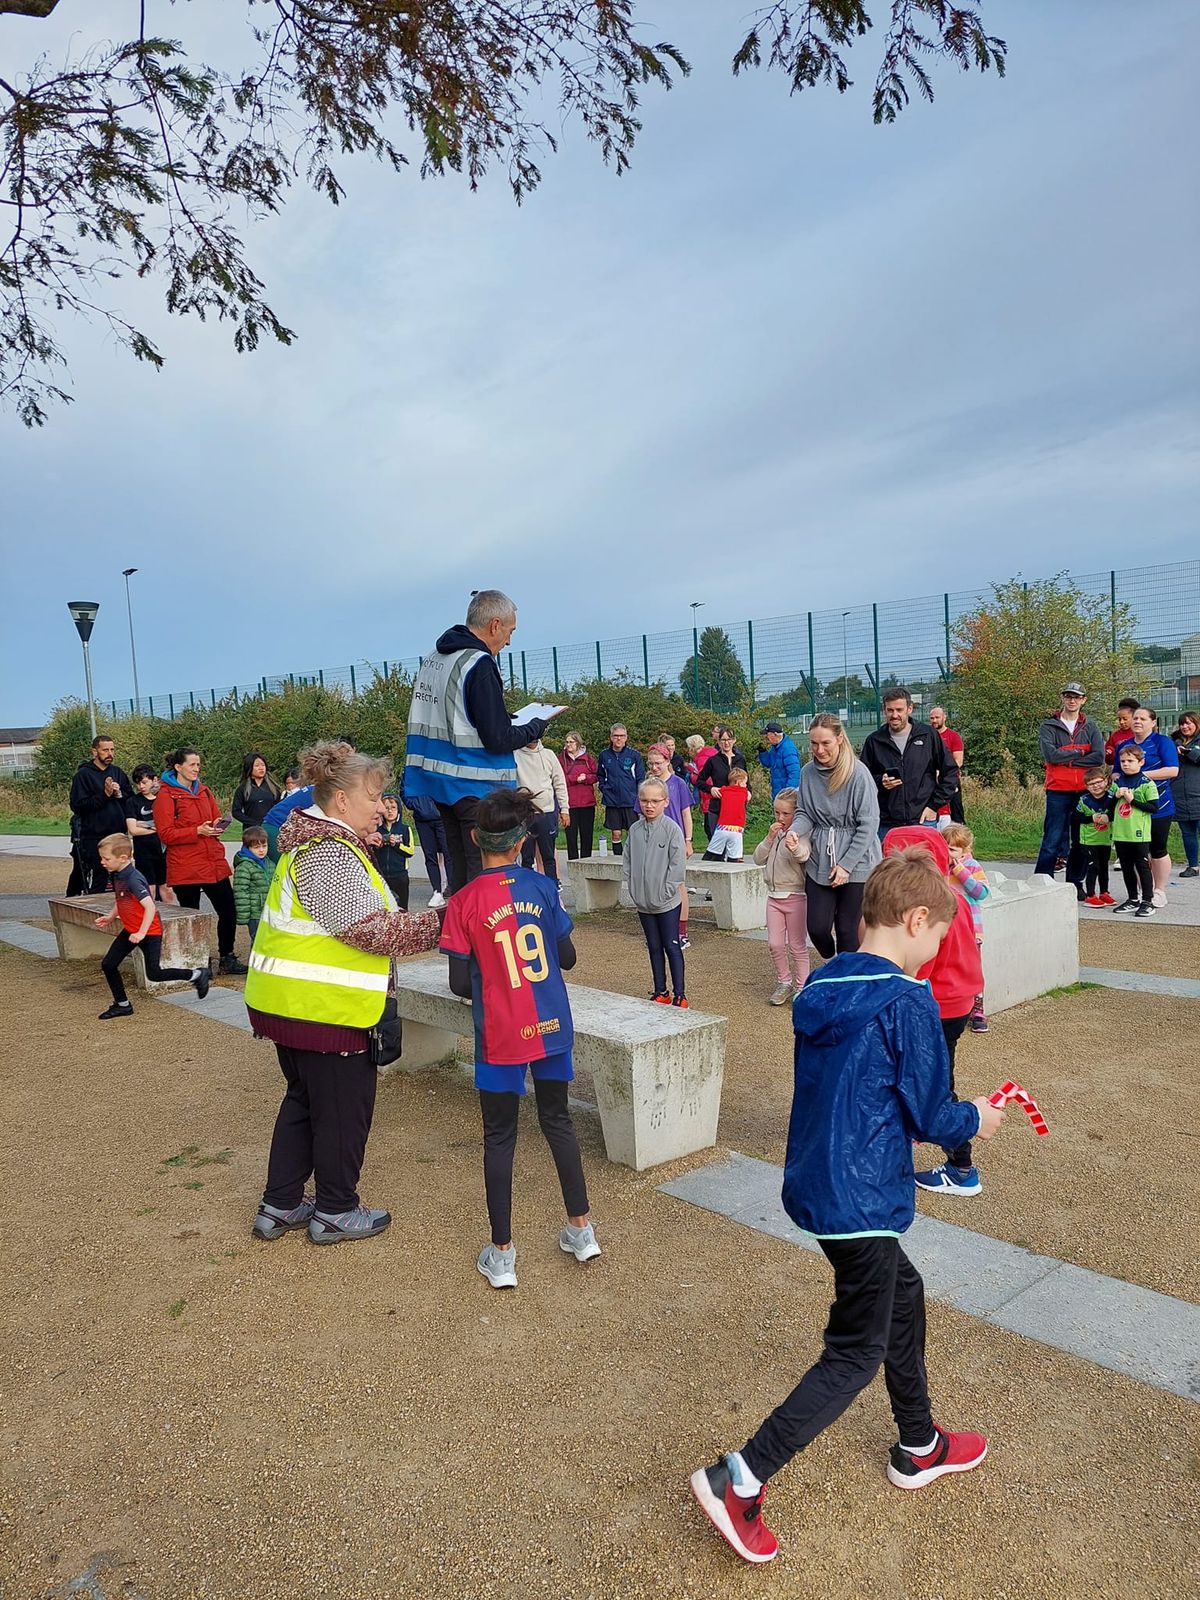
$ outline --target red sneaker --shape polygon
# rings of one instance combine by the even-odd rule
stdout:
[[[691,1489],[701,1509],[738,1555],[748,1562],[763,1564],[773,1559],[779,1549],[777,1539],[764,1523],[761,1514],[765,1485],[754,1499],[748,1500],[735,1494],[726,1457],[722,1457],[709,1469],[698,1469],[690,1478]]]
[[[1098,895],[1085,897],[1084,903],[1093,907],[1102,907],[1110,902],[1106,897]]]
[[[672,1004],[671,999],[668,993],[664,992],[660,993],[654,993],[649,998],[655,1003],[666,1005]]]
[[[1111,906],[1116,904],[1115,897],[1106,892],[1100,898],[1100,903],[1106,906]]]
[[[671,1002],[674,1006],[685,1009],[689,1008],[689,1003],[685,996],[680,995],[676,995]]]
[[[924,1455],[911,1455],[896,1445],[891,1448],[887,1476],[893,1485],[906,1489],[919,1489],[943,1475],[968,1471],[978,1466],[985,1458],[988,1448],[986,1439],[980,1434],[972,1432],[952,1433],[936,1428],[937,1439],[932,1449]]]

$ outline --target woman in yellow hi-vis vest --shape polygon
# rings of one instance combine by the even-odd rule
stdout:
[[[300,754],[303,780],[314,785],[313,805],[293,812],[278,832],[279,860],[252,949],[244,994],[254,1034],[274,1042],[287,1086],[274,1129],[265,1191],[253,1228],[263,1240],[306,1226],[314,1243],[328,1244],[374,1236],[390,1224],[390,1213],[360,1204],[357,1186],[373,1112],[378,1071],[370,1055],[370,1030],[381,1020],[389,991],[392,958],[436,948],[441,922],[436,912],[402,913],[361,842],[373,835],[382,815],[381,796],[391,777],[390,762],[359,754],[343,743],[323,742]],[[304,1192],[308,1177],[315,1174],[315,1200]]]

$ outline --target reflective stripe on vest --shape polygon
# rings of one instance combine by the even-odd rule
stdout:
[[[413,690],[407,730],[404,788],[407,796],[427,796],[448,806],[468,797],[481,797],[497,787],[516,787],[517,777],[515,759],[511,752],[494,753],[485,749],[466,711],[466,682],[471,670],[498,670],[487,651],[464,649],[441,656],[436,651],[422,661]]]
[[[246,1006],[271,1015],[337,1026],[370,1029],[380,1020],[386,1000],[391,962],[388,956],[360,951],[322,929],[302,906],[295,886],[294,867],[302,851],[325,839],[311,841],[282,856],[271,884],[250,957],[245,986]],[[395,902],[388,887],[360,846],[348,838],[336,840],[352,851],[364,867],[382,909],[395,909]]]

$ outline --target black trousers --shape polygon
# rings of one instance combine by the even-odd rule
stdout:
[[[441,820],[433,821],[414,816],[413,820],[422,851],[424,861],[432,892],[439,892],[443,889],[442,874],[438,861],[439,854],[449,867],[449,857],[445,829]]]
[[[1150,863],[1150,845],[1148,841],[1140,843],[1121,841],[1114,845],[1123,877],[1127,898],[1147,903],[1152,901],[1153,891],[1153,878]]]
[[[965,818],[963,807],[961,787],[956,787],[948,802],[950,818],[952,822],[965,825]]]
[[[836,953],[857,951],[859,944],[859,928],[865,884],[851,882],[836,888],[820,885],[810,876],[807,882],[807,933],[814,947],[826,960]]]
[[[587,807],[572,807],[569,812],[569,822],[566,831],[568,860],[589,858],[593,854],[596,807],[592,805]]]
[[[493,1245],[504,1246],[512,1242],[511,1215],[512,1178],[517,1138],[520,1095],[479,1090],[484,1134],[483,1164],[486,1200]],[[567,1216],[585,1216],[589,1207],[579,1146],[568,1108],[568,1084],[565,1080],[533,1079],[539,1125],[549,1145],[557,1172]]]
[[[237,924],[236,904],[231,879],[227,878],[213,884],[173,884],[180,905],[192,909],[199,909],[201,893],[205,894],[217,917],[218,949],[221,957],[233,954]]]
[[[75,892],[83,894],[95,894],[107,892],[110,884],[110,874],[101,864],[99,857],[99,839],[81,839],[76,846],[76,857],[83,887]],[[72,882],[75,876],[72,872]]]
[[[1109,866],[1112,848],[1108,845],[1089,845],[1081,847],[1086,853],[1087,862],[1085,880],[1086,893],[1090,897],[1109,892]]]
[[[543,874],[557,881],[557,871],[555,848],[559,824],[557,812],[542,813],[535,819],[532,830],[522,846],[521,863],[523,867],[530,868],[534,865],[535,851],[541,861]]]
[[[706,838],[711,839],[717,825],[717,809],[716,804],[710,802],[709,810],[702,812],[702,821]]]
[[[482,872],[482,860],[479,848],[470,835],[474,825],[478,804],[478,797],[468,797],[450,806],[437,803],[446,838],[448,886],[444,892],[451,895]]]
[[[685,996],[684,958],[680,943],[679,927],[681,916],[681,905],[670,910],[658,913],[638,913],[648,949],[655,994],[667,993],[667,968],[669,964],[672,993]]]
[[[956,1047],[970,1019],[970,1013],[961,1017],[942,1020],[941,1024],[949,1058],[949,1070],[951,1098],[957,1102],[959,1098],[955,1090],[955,1067]],[[968,1141],[954,1149],[946,1151],[948,1161],[954,1166],[965,1168],[972,1166],[972,1143]]]
[[[143,952],[147,976],[152,982],[190,981],[193,976],[193,969],[164,968],[161,964],[162,935],[147,935],[139,945],[134,945],[127,930],[123,929],[117,936],[101,961],[101,969],[106,979],[115,1003],[126,1002],[127,994],[119,969],[124,960],[140,947]]]
[[[271,1143],[264,1202],[287,1211],[299,1206],[308,1177],[315,1173],[317,1210],[331,1215],[353,1210],[359,1203],[357,1187],[374,1110],[378,1073],[366,1053],[344,1056],[275,1046],[286,1084]]]
[[[834,1270],[835,1292],[820,1358],[741,1450],[744,1460],[759,1480],[767,1481],[843,1413],[874,1376],[881,1364],[901,1444],[919,1449],[934,1439],[935,1431],[929,1404],[925,1360],[926,1317],[922,1279],[893,1237],[817,1241]]]
[[[407,872],[399,873],[390,873],[386,872],[382,874],[396,901],[399,909],[407,912],[409,904],[409,890],[410,880]]]
[[[73,841],[70,852],[71,866],[67,885],[63,895],[68,898],[80,896],[85,893],[83,868],[81,863],[78,843]]]

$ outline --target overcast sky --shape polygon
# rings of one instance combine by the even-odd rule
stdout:
[[[221,328],[165,319],[152,285],[121,285],[121,306],[158,337],[169,364],[156,375],[83,327],[66,328],[77,401],[34,434],[0,412],[6,585],[0,657],[0,724],[38,723],[61,695],[82,694],[82,667],[65,600],[99,600],[93,659],[98,699],[132,694],[121,568],[131,565],[142,695],[422,653],[477,586],[505,587],[521,607],[516,645],[537,646],[688,626],[690,600],[706,601],[703,621],[754,618],[976,586],[994,578],[1182,560],[1198,553],[1197,263],[1200,259],[1192,66],[1200,50],[1200,8],[1191,0],[1161,0],[1142,14],[1121,0],[1047,6],[1036,0],[986,0],[985,20],[1009,42],[1009,77],[937,73],[935,105],[914,104],[891,129],[870,122],[878,39],[855,45],[853,91],[788,92],[766,72],[732,80],[727,66],[748,12],[735,4],[640,5],[649,36],[679,43],[695,71],[668,96],[649,91],[633,172],[618,180],[574,128],[538,192],[518,210],[500,175],[474,196],[462,181],[388,175],[363,160],[342,171],[350,197],[339,210],[300,192],[281,219],[253,232],[250,256],[299,343],[239,358]],[[115,0],[63,0],[50,23],[0,19],[0,51],[11,73],[41,47],[60,57],[73,28],[124,35],[137,6]],[[243,6],[170,8],[152,0],[151,22],[235,66]]]

